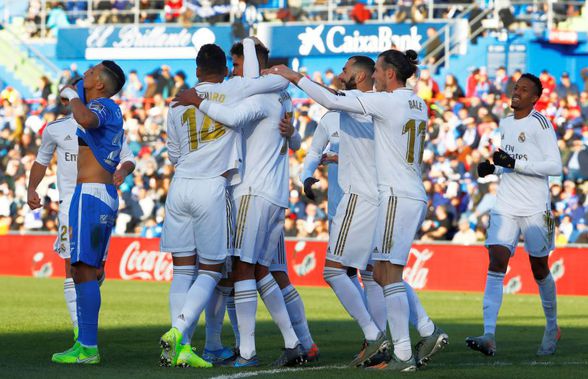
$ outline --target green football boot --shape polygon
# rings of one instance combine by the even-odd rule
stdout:
[[[167,356],[168,361],[166,365],[169,366],[175,366],[177,361],[181,346],[182,335],[178,329],[173,326],[169,331],[164,334],[160,339],[160,345],[163,350],[161,357]]]
[[[63,364],[96,364],[100,363],[100,356],[97,347],[87,347],[83,346],[78,342],[76,342],[73,347],[63,352],[53,354],[52,358],[52,362]]]
[[[79,328],[78,327],[74,327],[73,329],[74,337],[74,341],[77,341],[78,339],[79,332]]]
[[[199,356],[194,352],[189,344],[181,345],[176,362],[176,366],[181,367],[207,368],[213,367],[212,363],[206,361]]]

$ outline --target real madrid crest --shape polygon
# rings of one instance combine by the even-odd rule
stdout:
[[[524,132],[521,132],[518,137],[518,141],[521,143],[524,143],[526,139],[526,137]]]

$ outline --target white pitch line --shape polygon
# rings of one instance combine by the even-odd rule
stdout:
[[[475,363],[449,364],[445,363],[433,364],[430,366],[430,370],[434,370],[435,367],[453,367],[457,368],[464,367],[488,367],[523,366],[577,366],[588,365],[588,361],[567,361],[562,362],[540,361],[514,362],[495,361],[490,363]],[[338,366],[333,365],[329,366],[308,367],[294,368],[272,369],[265,370],[241,372],[235,374],[215,376],[209,379],[235,379],[252,377],[269,374],[270,375],[288,372],[309,371],[314,371],[336,369],[346,369],[350,366]]]
[[[287,372],[308,371],[314,371],[332,369],[344,369],[349,367],[347,366],[338,366],[333,365],[329,366],[322,366],[302,368],[291,368],[273,369],[257,371],[252,371],[236,373],[237,374],[215,376],[209,379],[234,379],[252,377],[260,375],[269,374],[275,374]]]

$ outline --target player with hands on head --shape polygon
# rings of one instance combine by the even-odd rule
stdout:
[[[71,364],[96,364],[100,362],[100,356],[97,345],[98,317],[101,301],[100,289],[97,278],[107,253],[111,233],[115,223],[118,211],[118,195],[113,176],[120,161],[120,155],[124,138],[122,111],[111,98],[121,90],[125,82],[124,72],[115,62],[107,60],[85,71],[83,83],[85,102],[81,98],[76,87],[69,85],[60,90],[60,96],[69,100],[73,118],[79,126],[76,131],[78,141],[77,170],[76,184],[69,211],[71,270],[77,296],[77,312],[79,327],[79,336],[73,347],[61,353],[53,354],[52,362]],[[97,241],[96,235],[101,236]]]

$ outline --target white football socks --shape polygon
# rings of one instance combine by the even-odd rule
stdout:
[[[189,328],[193,323],[197,323],[200,316],[222,276],[220,272],[205,270],[200,269],[197,277],[187,294],[186,299],[179,315],[173,321],[172,326],[177,328],[183,335],[182,344],[189,343],[191,338],[187,336]]]
[[[546,319],[546,329],[553,330],[557,328],[557,309],[556,288],[554,280],[550,273],[548,276],[541,280],[536,281],[538,285],[543,308]]]
[[[286,306],[292,325],[298,338],[302,344],[305,350],[309,350],[313,346],[314,342],[310,333],[307,320],[306,318],[304,305],[300,296],[296,289],[291,285],[289,285],[281,290]]]
[[[382,332],[386,333],[387,324],[385,300],[383,290],[373,278],[373,273],[370,271],[361,271],[361,276],[367,301],[368,310],[377,326]]]
[[[501,305],[503,296],[503,285],[505,274],[498,272],[488,271],[483,301],[484,334],[489,334],[487,333],[495,334],[497,319]]]
[[[257,292],[255,279],[249,279],[235,282],[234,286],[235,290],[235,294],[234,298],[240,339],[239,348],[241,358],[250,359],[256,355],[255,344],[255,322],[257,306]]]
[[[77,305],[76,300],[77,298],[75,286],[73,278],[66,278],[64,282],[64,295],[68,312],[69,312],[73,327],[76,328],[78,327],[77,309]]]
[[[412,287],[405,280],[404,283],[406,289],[410,312],[410,320],[412,324],[416,327],[421,337],[427,337],[433,334],[435,326],[422,305],[418,296]]]
[[[325,266],[323,276],[326,281],[331,287],[339,300],[348,313],[356,320],[363,331],[366,339],[372,341],[377,339],[380,331],[373,320],[363,301],[363,297],[359,295],[357,289],[347,274],[345,269],[326,267]]]
[[[394,349],[394,353],[400,360],[405,361],[411,358],[412,354],[410,337],[409,332],[409,320],[410,310],[405,286],[403,282],[388,284],[384,288],[384,294],[386,302],[387,315]]]
[[[232,287],[217,286],[213,292],[205,309],[206,325],[206,334],[205,349],[211,351],[221,350],[223,347],[221,339],[222,330],[226,306],[227,299],[231,292]]]
[[[170,287],[169,298],[170,320],[174,320],[180,313],[185,301],[188,292],[193,283],[196,271],[195,266],[192,265],[188,266],[179,266],[173,265],[173,275]]]
[[[272,318],[280,330],[284,339],[285,347],[288,348],[294,348],[300,343],[292,325],[286,306],[283,296],[278,285],[272,275],[270,273],[257,282],[257,288],[261,298],[266,306]]]

